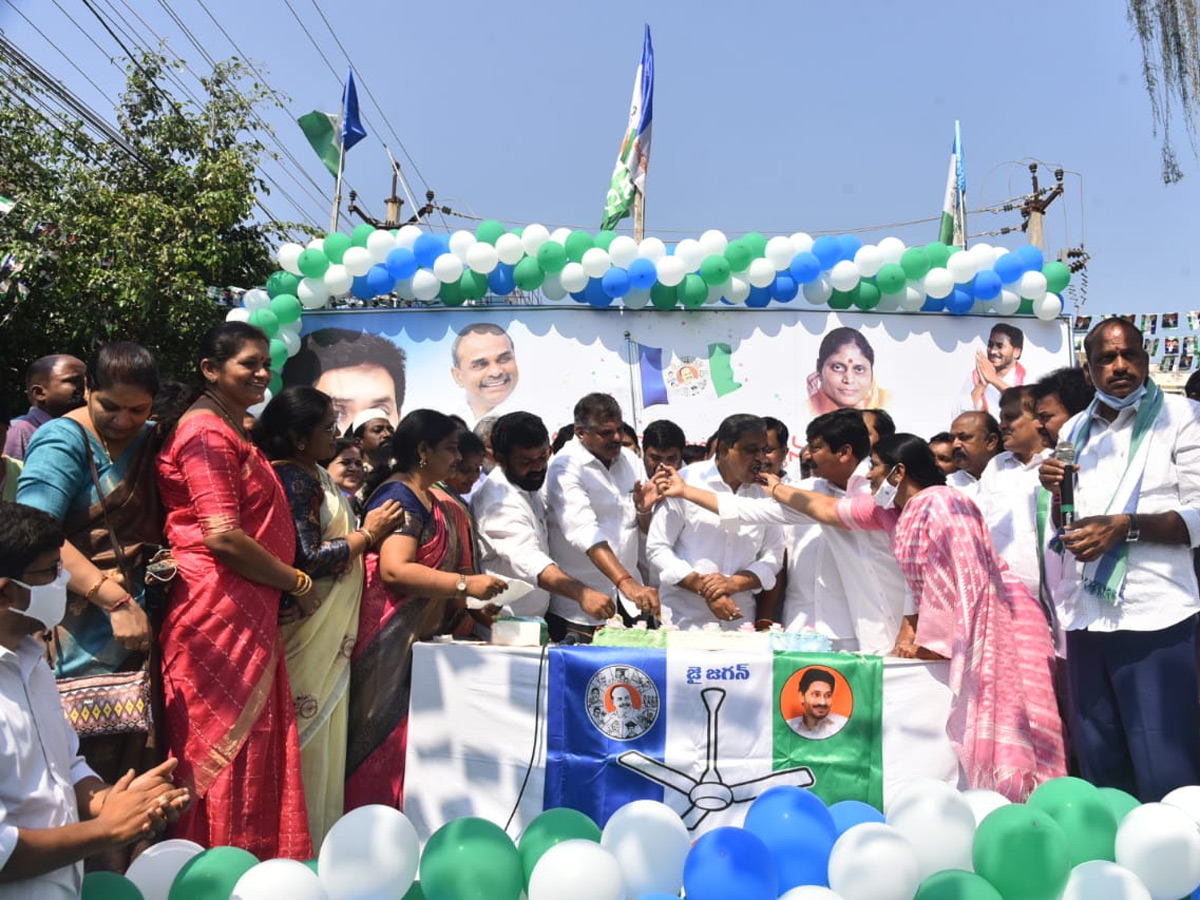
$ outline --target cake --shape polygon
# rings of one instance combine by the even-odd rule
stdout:
[[[785,631],[777,622],[767,631],[756,631],[751,623],[744,623],[738,630],[724,630],[715,621],[699,629],[681,630],[670,625],[654,630],[648,629],[644,623],[637,623],[631,628],[624,625],[620,618],[616,617],[597,630],[593,642],[597,646],[650,648],[668,648],[694,650],[725,650],[729,649],[804,652],[831,652],[832,646],[829,638],[808,627],[795,631]]]

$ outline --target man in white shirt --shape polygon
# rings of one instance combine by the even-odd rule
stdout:
[[[32,636],[61,622],[66,606],[66,573],[61,570],[60,548],[64,538],[58,522],[41,511],[14,503],[0,503],[0,822],[0,900],[65,900],[81,895],[83,859],[152,835],[176,819],[188,802],[187,788],[176,789],[168,779],[178,760],[172,759],[135,778],[132,769],[110,788],[91,769],[79,754],[78,738],[63,714],[54,677],[45,661],[43,645]]]
[[[641,457],[648,479],[652,479],[659,466],[665,466],[676,470],[682,467],[684,450],[686,446],[686,437],[682,429],[671,420],[656,420],[647,426],[642,436],[642,453]],[[657,588],[659,585],[657,573],[649,565],[646,555],[646,531],[638,530],[638,567],[643,579],[644,584]]]
[[[655,513],[647,537],[647,560],[658,571],[664,616],[680,628],[698,628],[715,621],[725,629],[738,629],[743,618],[757,619],[753,592],[772,588],[783,557],[782,533],[777,525],[745,525],[733,532],[723,529],[717,516],[679,498],[665,501]],[[713,493],[755,497],[764,497],[757,479],[766,462],[766,425],[760,417],[740,414],[727,417],[718,428],[716,458],[689,465],[680,473],[686,481]]]
[[[788,726],[800,736],[813,740],[821,740],[831,737],[840,731],[848,721],[848,717],[831,712],[832,702],[835,688],[835,677],[827,670],[812,666],[800,678],[799,690],[804,702],[804,710],[803,715],[787,719]]]
[[[1094,388],[1080,368],[1064,367],[1051,372],[1037,381],[1033,386],[1035,401],[1035,412],[1047,446],[1053,448],[1058,442],[1060,430],[1068,419],[1086,409],[1094,397]]]
[[[606,620],[614,614],[615,608],[611,595],[594,590],[566,573],[551,559],[547,531],[545,505],[539,492],[545,481],[550,454],[548,431],[540,418],[526,411],[503,415],[495,423],[491,433],[493,454],[497,464],[474,492],[471,501],[481,552],[481,569],[510,581],[520,581],[533,587],[525,596],[505,604],[515,616],[545,617],[549,607],[551,591],[574,600],[587,615]]]
[[[974,500],[978,494],[978,480],[989,462],[1002,448],[1001,437],[998,423],[991,414],[984,412],[965,412],[954,418],[950,431],[953,441],[955,459],[959,466],[959,471],[947,477],[947,484],[958,489]]]
[[[621,445],[623,417],[618,402],[607,394],[591,393],[582,398],[574,408],[575,436],[550,460],[543,492],[547,514],[550,555],[561,567],[593,589],[614,596],[619,593],[638,614],[657,616],[659,611],[658,591],[637,580],[638,529],[647,527],[656,493],[651,482],[644,481],[643,461]],[[603,618],[588,613],[573,598],[555,591],[551,596],[547,622],[551,639],[562,642],[570,633],[576,642],[588,642]]]
[[[1097,785],[1121,788],[1145,802],[1157,801],[1176,787],[1200,783],[1200,707],[1197,703],[1196,628],[1200,603],[1190,550],[1200,544],[1200,409],[1194,401],[1166,395],[1147,378],[1149,362],[1139,329],[1115,317],[1096,325],[1085,340],[1088,372],[1097,394],[1088,409],[1069,420],[1059,434],[1075,443],[1078,472],[1074,498],[1078,520],[1062,529],[1062,552],[1046,552],[1047,577],[1061,626],[1065,629],[1072,729],[1083,777]],[[1041,481],[1060,501],[1065,465],[1052,457],[1041,464]]]
[[[1032,386],[1008,388],[1000,397],[1000,429],[1005,449],[989,462],[980,479],[976,501],[991,532],[996,553],[1036,598],[1040,593],[1040,573],[1037,542],[1036,509],[1040,464],[1050,452],[1046,446],[1042,430],[1035,414],[1035,401]]]
[[[991,329],[986,350],[977,351],[975,365],[968,377],[955,413],[974,410],[997,414],[1001,393],[1011,387],[1024,385],[1026,381],[1026,371],[1019,361],[1023,351],[1024,335],[1020,328],[1006,323],[998,323]]]

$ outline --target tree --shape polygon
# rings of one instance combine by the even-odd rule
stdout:
[[[1164,183],[1172,184],[1182,179],[1183,173],[1176,156],[1171,134],[1172,110],[1177,102],[1181,108],[1186,132],[1195,152],[1197,141],[1197,126],[1200,119],[1200,33],[1196,0],[1128,0],[1128,16],[1141,46],[1145,86],[1151,101],[1155,135],[1162,129],[1162,175]]]
[[[257,107],[267,94],[266,86],[250,82],[242,62],[220,62],[202,82],[201,108],[186,108],[159,87],[168,62],[151,53],[131,60],[117,115],[119,134],[91,138],[81,121],[53,113],[42,88],[10,57],[0,57],[0,193],[18,204],[0,223],[0,258],[7,258],[0,282],[0,330],[5,348],[0,375],[12,390],[30,361],[49,352],[69,352],[86,359],[96,339],[122,338],[140,341],[155,353],[164,375],[190,381],[200,335],[222,317],[208,293],[211,286],[262,284],[272,268],[269,245],[292,225],[257,223],[252,216],[259,192],[267,193],[257,167],[267,151],[256,136]]]

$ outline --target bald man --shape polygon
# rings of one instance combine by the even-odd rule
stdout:
[[[26,390],[31,405],[27,413],[12,420],[4,445],[4,455],[17,459],[24,459],[27,446],[35,431],[43,424],[81,406],[83,402],[85,364],[73,355],[57,354],[42,357],[34,361],[26,371]]]

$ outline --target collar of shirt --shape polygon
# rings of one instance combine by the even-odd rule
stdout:
[[[1052,453],[1049,449],[1045,448],[1033,454],[1028,463],[1022,463],[1012,451],[1004,451],[993,458],[990,464],[994,465],[997,469],[1020,469],[1027,471],[1040,467],[1041,463]]]

